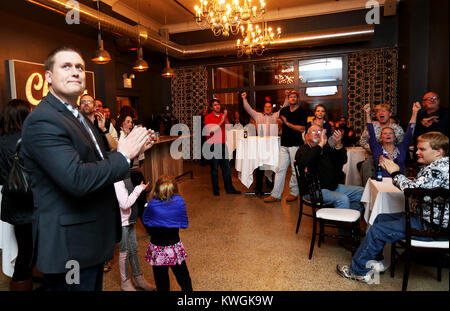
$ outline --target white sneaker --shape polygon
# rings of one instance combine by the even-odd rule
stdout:
[[[378,273],[383,273],[387,270],[382,262],[380,261],[370,260],[366,265],[366,267],[371,269]]]
[[[337,270],[338,274],[345,278],[352,280],[356,280],[356,281],[364,283],[371,284],[372,278],[372,271],[370,271],[365,275],[357,275],[351,272],[350,267],[347,265],[337,265]]]

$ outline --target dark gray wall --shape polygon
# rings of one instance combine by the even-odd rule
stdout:
[[[400,50],[399,57],[399,113],[402,125],[406,125],[411,114],[411,104],[416,101],[420,101],[426,92],[432,90],[440,94],[442,106],[448,107],[449,79],[449,1],[445,0],[405,0],[400,2],[399,9],[400,16],[399,23],[399,46]]]

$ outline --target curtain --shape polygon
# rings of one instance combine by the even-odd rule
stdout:
[[[206,67],[202,66],[195,66],[193,67],[180,67],[174,69],[175,75],[171,81],[171,94],[173,114],[178,119],[181,124],[186,124],[192,132],[193,116],[201,116],[202,110],[208,106],[207,100],[208,78]]]
[[[383,103],[391,105],[393,114],[397,114],[397,96],[398,64],[398,48],[383,48],[383,49],[360,51],[354,53],[350,53],[348,57],[348,116],[349,122],[353,127],[358,136],[363,133],[365,125],[365,119],[363,109],[364,104],[370,103],[372,111],[376,105]]]

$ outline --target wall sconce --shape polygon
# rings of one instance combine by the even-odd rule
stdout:
[[[124,73],[122,76],[123,78],[123,82],[124,88],[132,88],[132,79],[136,78],[135,77],[135,75],[133,74]]]

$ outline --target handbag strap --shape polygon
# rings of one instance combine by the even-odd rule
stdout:
[[[21,164],[23,163],[20,163],[20,159],[19,154],[21,146],[21,140],[23,139],[19,138],[16,144],[16,148],[14,156],[16,162],[17,161],[20,165]]]
[[[21,144],[21,140],[23,139],[19,138],[16,144],[16,151],[15,149],[16,155],[20,150]]]

